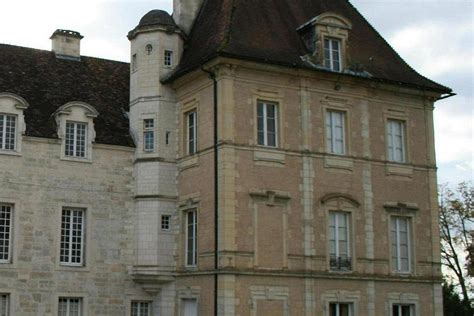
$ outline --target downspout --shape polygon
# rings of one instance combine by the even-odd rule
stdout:
[[[216,73],[209,70],[205,69],[201,65],[201,70],[209,75],[209,77],[213,82],[213,109],[214,147],[214,242],[215,240],[214,248],[215,252],[214,259],[214,315],[218,316],[218,272],[219,268],[218,257],[218,245],[219,239],[218,222],[219,218],[218,207],[218,150],[218,95]]]

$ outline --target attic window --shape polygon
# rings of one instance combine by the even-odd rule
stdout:
[[[339,39],[325,38],[324,41],[324,67],[331,70],[336,71],[341,71],[341,42]]]
[[[332,12],[327,12],[313,18],[298,28],[297,31],[300,35],[308,53],[301,58],[314,67],[319,68],[326,69],[337,72],[343,72],[349,65],[348,45],[350,33],[352,26],[350,21],[344,17]]]

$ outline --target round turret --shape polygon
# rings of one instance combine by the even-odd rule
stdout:
[[[169,32],[173,32],[180,31],[174,20],[172,16],[167,12],[163,10],[152,10],[147,13],[141,18],[139,23],[133,30],[128,33],[128,37],[130,40],[138,34],[139,32],[157,28],[161,28]]]

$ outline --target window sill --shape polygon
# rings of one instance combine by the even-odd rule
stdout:
[[[60,263],[57,268],[56,270],[58,271],[71,272],[90,272],[90,271],[89,267],[85,266],[73,265],[64,264]]]
[[[60,159],[60,160],[65,161],[75,162],[82,163],[92,163],[92,159],[86,158],[78,158],[74,157],[62,156]]]
[[[274,166],[283,166],[285,163],[285,153],[280,152],[276,147],[258,147],[254,152],[254,161],[262,163],[269,163],[273,165]]]
[[[16,151],[4,150],[0,150],[0,155],[17,156],[22,156],[21,152]]]
[[[325,167],[326,168],[330,168],[346,170],[351,171],[353,170],[353,163],[354,165],[353,159],[348,157],[342,156],[326,156],[324,161]]]
[[[395,176],[408,178],[412,178],[413,174],[413,167],[409,165],[399,163],[389,162],[386,165],[386,175],[389,176]]]

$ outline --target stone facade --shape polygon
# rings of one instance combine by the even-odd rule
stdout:
[[[442,316],[440,256],[437,216],[436,168],[433,131],[433,104],[439,93],[320,71],[297,69],[230,58],[218,57],[170,82],[165,81],[176,69],[183,52],[186,35],[161,11],[151,11],[129,35],[131,47],[129,130],[136,147],[95,143],[95,121],[101,114],[92,105],[72,100],[54,113],[57,139],[25,136],[23,112],[30,105],[20,96],[0,92],[0,113],[14,113],[18,118],[16,151],[0,151],[0,204],[12,207],[11,257],[0,265],[0,294],[8,295],[10,315],[58,315],[60,298],[80,299],[81,315],[131,315],[136,304],[147,305],[148,312],[135,315],[328,315],[336,303],[349,307],[351,316],[393,315],[393,306],[410,306],[410,316]],[[83,262],[79,265],[66,265],[60,262],[62,211],[69,208],[82,210],[84,215]],[[66,122],[87,122],[86,155],[81,158],[65,156]],[[261,101],[275,105],[276,146],[261,146],[258,139],[259,120],[258,105]],[[386,124],[391,120],[404,123],[405,159],[403,163],[389,162]],[[344,153],[339,155],[328,153],[327,114],[330,110],[344,114]],[[401,218],[408,223],[408,269],[397,273],[398,256],[394,252],[393,220]],[[335,211],[344,214],[348,255],[343,258],[331,258],[331,219]],[[177,19],[190,29],[199,8],[198,1],[175,1]],[[214,98],[217,102],[217,144],[214,143]],[[215,233],[215,180],[217,184],[217,261]],[[214,168],[216,147],[218,160],[216,177]],[[189,113],[195,113],[192,132]],[[351,21],[344,24],[345,38]],[[190,137],[195,145],[190,151]]]

